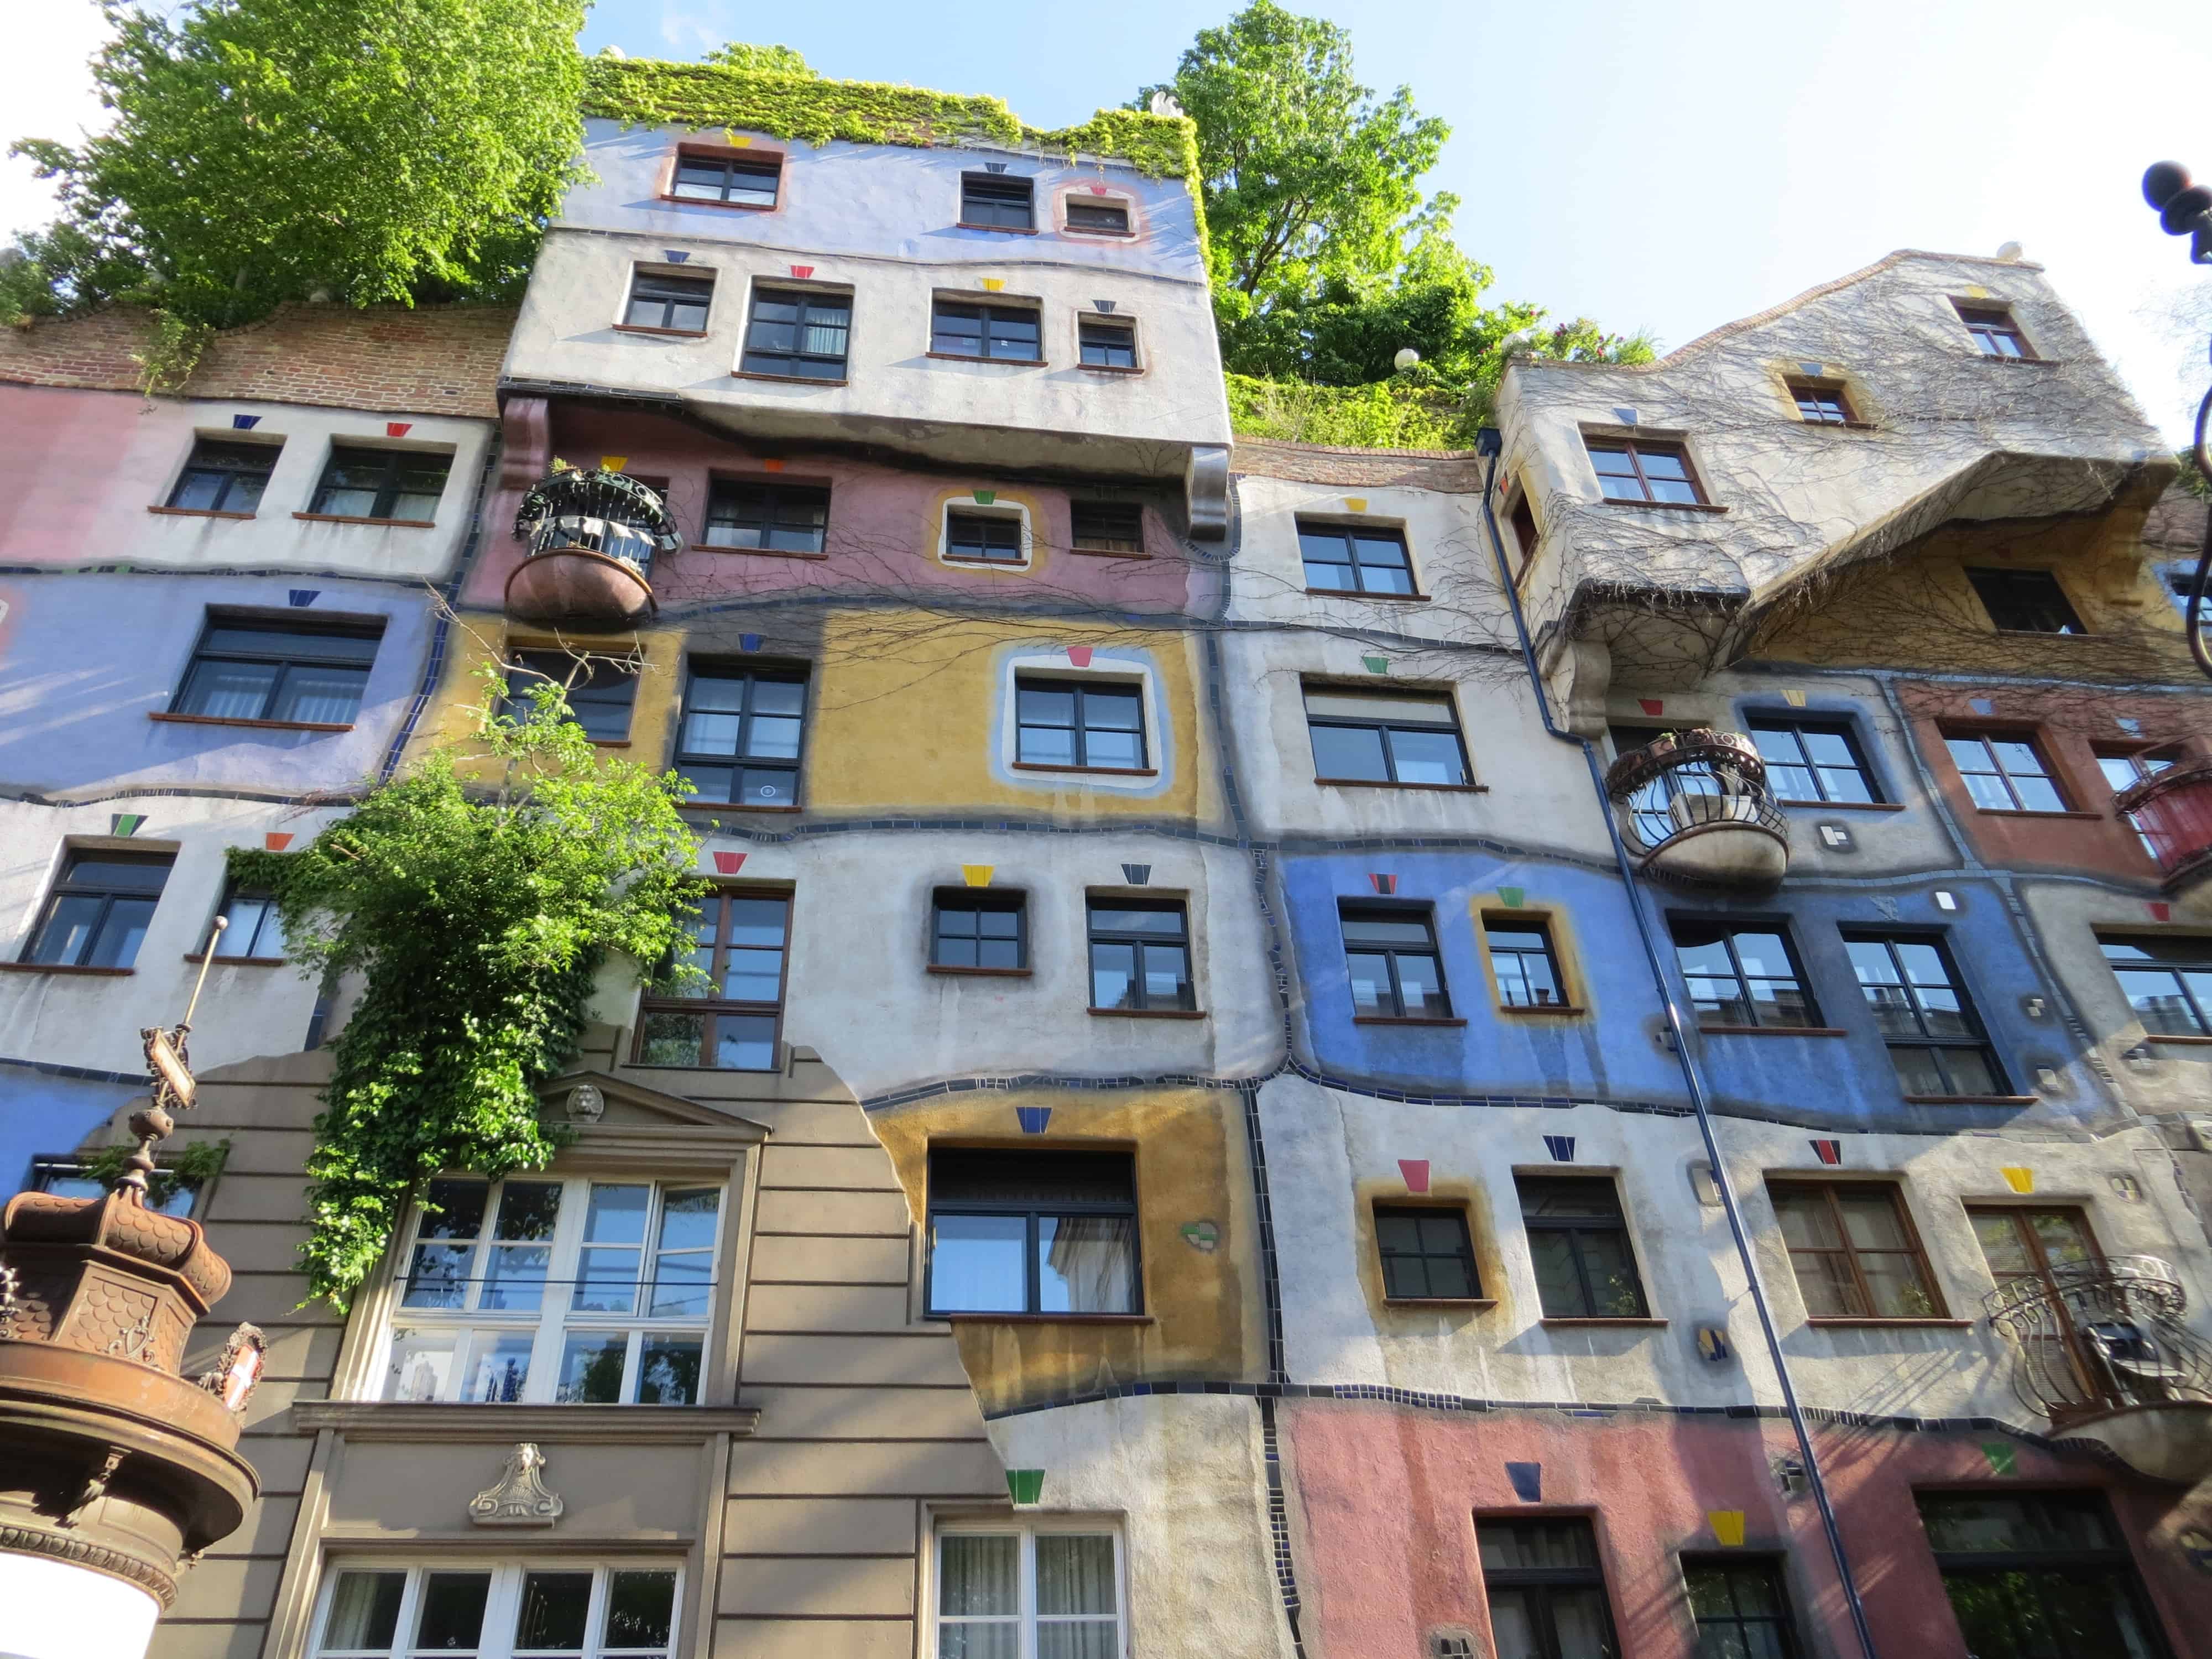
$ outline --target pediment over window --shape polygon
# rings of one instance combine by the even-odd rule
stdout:
[[[663,1167],[691,1157],[727,1166],[742,1148],[763,1143],[771,1133],[767,1126],[720,1108],[659,1091],[595,1068],[573,1068],[549,1080],[539,1087],[540,1120],[565,1127],[574,1136],[562,1159],[586,1158],[595,1165],[628,1163]]]

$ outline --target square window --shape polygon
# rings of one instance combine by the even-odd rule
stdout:
[[[1790,1029],[1820,1026],[1820,1017],[1796,958],[1785,923],[1734,924],[1674,919],[1670,926],[1679,962],[1701,1030],[1751,1027]]]
[[[1684,1558],[1681,1564],[1687,1597],[1698,1636],[1698,1655],[1731,1655],[1753,1659],[1796,1659],[1798,1650],[1778,1561],[1731,1554],[1716,1558]]]
[[[2032,360],[2036,356],[2018,326],[2008,307],[1954,302],[1958,314],[1983,356],[2018,360]]]
[[[1032,179],[987,173],[962,174],[961,224],[978,228],[1027,230],[1034,228]]]
[[[1948,752],[1975,805],[1985,811],[2057,812],[2070,807],[2032,733],[1946,730],[1943,733]]]
[[[1141,1311],[1133,1156],[1126,1152],[1020,1152],[933,1148],[929,1158],[928,1310],[933,1314],[971,1312],[1133,1314]]]
[[[1502,1007],[1569,1006],[1547,921],[1513,913],[1503,912],[1483,916],[1483,933]]]
[[[226,925],[218,934],[212,927],[205,949],[215,951],[219,959],[280,960],[286,956],[286,942],[276,899],[269,893],[238,888],[234,884],[228,885],[216,915]]]
[[[668,190],[669,196],[681,201],[709,203],[757,209],[773,209],[778,202],[781,158],[764,156],[730,157],[684,149],[678,153]]]
[[[1016,973],[1029,971],[1026,902],[1024,894],[967,888],[939,888],[933,893],[930,964],[945,971]]]
[[[2212,1036],[2212,939],[2172,934],[2130,935],[2099,933],[2097,936],[2102,955],[2136,1018],[2148,1034],[2155,1035]]]
[[[1142,686],[1127,682],[1108,680],[1059,680],[1022,675],[1016,678],[1016,764],[1052,769],[1142,772],[1149,769]]]
[[[1137,366],[1134,325],[1129,322],[1088,316],[1078,319],[1079,360],[1085,367],[1134,369]]]
[[[829,489],[718,478],[711,485],[702,545],[709,548],[783,552],[820,553],[825,550],[827,514],[831,497]]]
[[[1609,1178],[1519,1176],[1516,1182],[1543,1315],[1546,1318],[1644,1318],[1649,1310],[1617,1192]]]
[[[512,653],[506,671],[507,690],[501,711],[508,718],[520,721],[534,717],[537,707],[532,688],[548,684],[562,688],[569,721],[580,726],[586,737],[596,742],[619,742],[628,738],[638,678],[635,665],[603,657],[577,657],[566,652],[521,650]]]
[[[755,289],[740,363],[743,372],[791,379],[842,381],[845,379],[853,306],[850,295],[763,286]]]
[[[1308,591],[1413,595],[1415,592],[1406,539],[1399,529],[1385,526],[1318,522],[1301,519],[1296,521]]]
[[[312,624],[240,613],[211,612],[168,713],[210,719],[347,726],[356,719],[384,624]]]
[[[1482,1296],[1465,1213],[1458,1208],[1377,1205],[1373,1212],[1386,1298],[1472,1300]]]
[[[1071,501],[1072,547],[1078,551],[1141,554],[1145,550],[1142,508],[1137,503]]]
[[[1780,715],[1758,715],[1747,721],[1747,730],[1765,764],[1769,783],[1778,799],[1794,802],[1869,804],[1882,800],[1850,721],[1802,720]]]
[[[806,676],[795,671],[751,671],[731,665],[694,665],[688,679],[673,764],[696,788],[687,805],[722,805],[757,810],[795,808],[801,763],[806,698]]]
[[[1095,1010],[1151,1012],[1195,1010],[1186,912],[1182,902],[1145,902],[1120,899],[1093,899],[1086,906],[1091,973],[1091,1007]]]
[[[1402,787],[1466,787],[1472,779],[1453,700],[1448,694],[1413,692],[1377,693],[1328,685],[1307,684],[1303,692],[1317,781],[1387,784]]]
[[[787,895],[725,889],[709,892],[701,902],[687,965],[696,972],[678,977],[669,963],[641,1000],[637,1055],[641,1065],[772,1072],[780,1063],[779,1027],[783,1002],[790,900]]]
[[[1585,447],[1606,501],[1680,505],[1705,505],[1705,497],[1685,447],[1679,443],[1638,440],[1586,438]]]
[[[1591,1523],[1582,1518],[1521,1521],[1482,1517],[1476,1520],[1478,1547],[1491,1622],[1501,1654],[1512,1653],[1516,1659],[1616,1659],[1619,1653]]]
[[[1887,1044],[1902,1091],[1909,1098],[1976,1097],[2006,1094],[2006,1079],[1944,944],[1933,935],[1845,933],[1843,939],[1867,1006]]]
[[[1033,305],[984,305],[939,299],[933,305],[932,354],[1029,364],[1042,362],[1040,311]]]
[[[623,321],[627,326],[697,334],[706,331],[714,284],[714,278],[675,276],[656,271],[641,270],[635,271]]]
[[[1442,1020],[1453,1017],[1429,908],[1345,903],[1339,908],[1355,1019]]]
[[[1941,1317],[1945,1310],[1913,1225],[1894,1183],[1768,1182],[1769,1194],[1808,1317],[1899,1319]]]
[[[1024,520],[1014,513],[986,513],[951,509],[946,513],[943,556],[948,561],[1018,565],[1025,563]]]
[[[1820,425],[1849,425],[1855,422],[1851,407],[1842,385],[1831,382],[1791,380],[1787,384],[1801,417],[1805,423]]]
[[[1127,234],[1131,228],[1128,206],[1123,203],[1094,199],[1069,198],[1065,204],[1066,226],[1068,230],[1099,234]]]
[[[451,468],[449,455],[334,444],[310,507],[313,514],[422,525],[432,523]]]
[[[1120,1659],[1127,1652],[1120,1535],[1110,1522],[1066,1519],[1042,1523],[940,1526],[936,1531],[936,1595],[933,1652],[941,1659]]]
[[[165,505],[173,509],[254,514],[281,453],[282,440],[271,444],[198,439]]]
[[[1998,631],[2080,635],[2087,633],[2054,574],[2047,570],[1979,568],[1968,567],[1966,574]]]

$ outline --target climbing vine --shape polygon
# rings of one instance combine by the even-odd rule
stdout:
[[[202,1188],[219,1175],[226,1164],[232,1142],[227,1138],[215,1141],[193,1141],[178,1146],[173,1152],[162,1151],[157,1168],[149,1176],[145,1203],[156,1211],[166,1206],[181,1189]],[[139,1144],[134,1139],[101,1147],[84,1157],[83,1166],[86,1176],[111,1189],[125,1171],[128,1160]]]

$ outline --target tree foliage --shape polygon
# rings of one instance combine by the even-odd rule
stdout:
[[[546,1164],[559,1145],[557,1130],[539,1121],[535,1087],[573,1058],[597,969],[616,955],[649,969],[676,952],[696,908],[697,842],[676,809],[689,784],[597,750],[567,714],[562,687],[538,685],[524,719],[500,713],[505,683],[488,669],[480,751],[432,755],[380,787],[301,854],[234,851],[235,877],[276,892],[292,955],[311,973],[360,975],[361,996],[334,1043],[335,1069],[309,1160],[311,1236],[301,1249],[312,1292],[342,1306],[378,1262],[409,1199],[440,1170],[469,1170],[490,1178]]]
[[[0,276],[0,313],[53,314],[122,297],[149,298],[187,322],[227,326],[264,314],[280,301],[324,295],[351,303],[512,295],[526,276],[544,220],[576,172],[581,70],[573,39],[583,19],[584,0],[194,0],[173,16],[103,0],[113,34],[92,65],[112,127],[77,147],[31,139],[15,146],[59,185],[63,217],[51,230],[23,239],[24,258]]]
[[[820,79],[819,73],[809,66],[802,54],[795,49],[781,45],[757,45],[731,41],[706,53],[703,61],[708,64],[752,72],[781,75],[808,79]]]

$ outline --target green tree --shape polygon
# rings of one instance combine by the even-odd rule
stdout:
[[[488,669],[479,747],[431,756],[376,789],[301,853],[234,852],[235,874],[276,893],[292,956],[329,984],[357,975],[362,994],[334,1043],[334,1068],[309,1159],[311,1236],[301,1249],[312,1292],[342,1307],[380,1259],[408,1200],[440,1170],[469,1170],[494,1180],[513,1170],[543,1167],[559,1146],[558,1132],[538,1121],[535,1087],[573,1058],[597,969],[611,957],[626,957],[644,972],[676,957],[696,908],[697,842],[676,809],[689,784],[599,751],[568,715],[561,687],[537,685],[526,718],[501,713],[505,682]]]
[[[112,127],[79,147],[29,139],[15,147],[61,185],[62,222],[23,243],[24,258],[0,282],[0,307],[20,315],[72,309],[118,296],[149,297],[186,321],[226,326],[264,314],[281,301],[324,295],[351,303],[510,295],[526,275],[544,221],[578,170],[581,66],[574,45],[585,0],[194,0],[174,17],[103,0],[113,35],[92,65]]]
[[[793,48],[781,45],[763,46],[731,41],[706,53],[703,62],[740,70],[819,80],[819,73],[810,67],[801,53]]]

